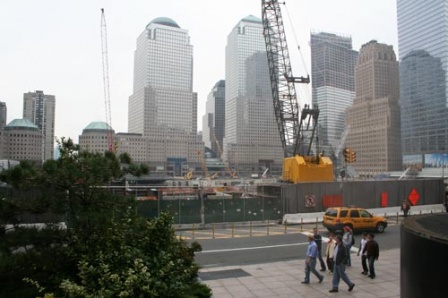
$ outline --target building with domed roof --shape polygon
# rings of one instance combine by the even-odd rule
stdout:
[[[43,149],[43,137],[39,127],[27,119],[15,119],[0,130],[0,159],[15,160],[21,161],[24,160],[35,162],[40,165],[43,161],[42,159]]]
[[[197,138],[197,95],[193,90],[193,50],[187,30],[181,28],[174,20],[164,17],[158,17],[151,21],[137,39],[137,45],[134,54],[134,71],[133,94],[129,97],[128,120],[128,133],[133,134],[140,134],[147,142],[146,152],[147,156],[146,162],[150,165],[150,170],[164,172],[168,175],[182,176],[189,172],[194,165],[200,165],[200,152],[203,148],[203,143]],[[129,137],[124,137],[128,143]]]
[[[131,133],[117,133],[105,122],[97,121],[99,122],[92,122],[84,128],[82,133],[79,137],[79,144],[82,150],[87,150],[94,153],[103,153],[109,150],[108,136],[110,132],[112,133],[113,141],[115,148],[117,154],[128,153],[134,162],[143,163],[147,163],[148,153],[148,142],[141,134]]]

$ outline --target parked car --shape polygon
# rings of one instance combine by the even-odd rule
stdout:
[[[323,217],[323,224],[329,231],[333,232],[338,231],[342,231],[344,226],[348,226],[354,231],[368,230],[372,230],[381,233],[383,233],[386,228],[388,224],[386,218],[382,216],[377,216],[373,215],[369,212],[363,208],[351,207],[332,207],[328,208]]]

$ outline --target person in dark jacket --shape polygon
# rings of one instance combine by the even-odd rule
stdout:
[[[320,263],[321,269],[320,271],[326,271],[326,266],[324,261],[322,257],[322,238],[320,234],[319,235],[318,230],[317,228],[313,228],[314,240],[316,242],[318,250],[318,258]]]
[[[345,268],[348,256],[347,250],[342,241],[342,237],[338,234],[335,239],[336,239],[336,244],[334,252],[334,266],[332,284],[332,289],[328,292],[333,293],[338,292],[338,288],[340,280],[341,279],[349,286],[348,291],[351,292],[355,285],[348,277],[345,272]]]
[[[373,279],[376,277],[374,266],[374,262],[378,260],[379,256],[379,247],[378,243],[374,240],[375,235],[371,232],[368,236],[368,240],[363,250],[363,254],[366,253],[367,258],[369,266],[370,278]]]

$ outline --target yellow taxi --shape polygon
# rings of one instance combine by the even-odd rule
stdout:
[[[333,232],[338,231],[342,231],[345,226],[349,226],[353,231],[368,230],[377,231],[375,232],[383,233],[388,225],[386,217],[373,215],[366,210],[362,208],[352,207],[332,207],[327,209],[323,217],[323,224],[329,231]]]

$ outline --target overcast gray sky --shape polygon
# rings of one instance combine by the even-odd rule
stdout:
[[[206,97],[215,83],[221,79],[225,79],[225,47],[228,34],[239,21],[248,15],[254,15],[261,18],[261,0],[109,0],[2,0],[0,4],[0,101],[7,102],[8,114],[8,123],[14,119],[22,117],[23,93],[38,90],[56,96],[56,137],[72,137],[76,142],[83,129],[92,121],[105,121],[105,109],[102,80],[101,37],[101,8],[105,8],[108,38],[112,126],[118,132],[127,132],[128,97],[132,94],[133,69],[133,54],[138,36],[149,22],[158,17],[170,17],[181,27],[188,30],[194,50],[194,91],[198,93],[198,130],[202,129],[201,120],[205,110]],[[303,65],[298,58],[297,43],[301,46],[306,68],[311,73],[309,45],[310,30],[336,33],[352,37],[354,50],[359,50],[361,45],[373,39],[392,45],[398,57],[396,14],[396,0],[288,0],[283,13],[286,24],[286,34],[293,62],[293,73],[297,76],[304,75]],[[292,28],[289,24],[288,12],[292,22]]]

